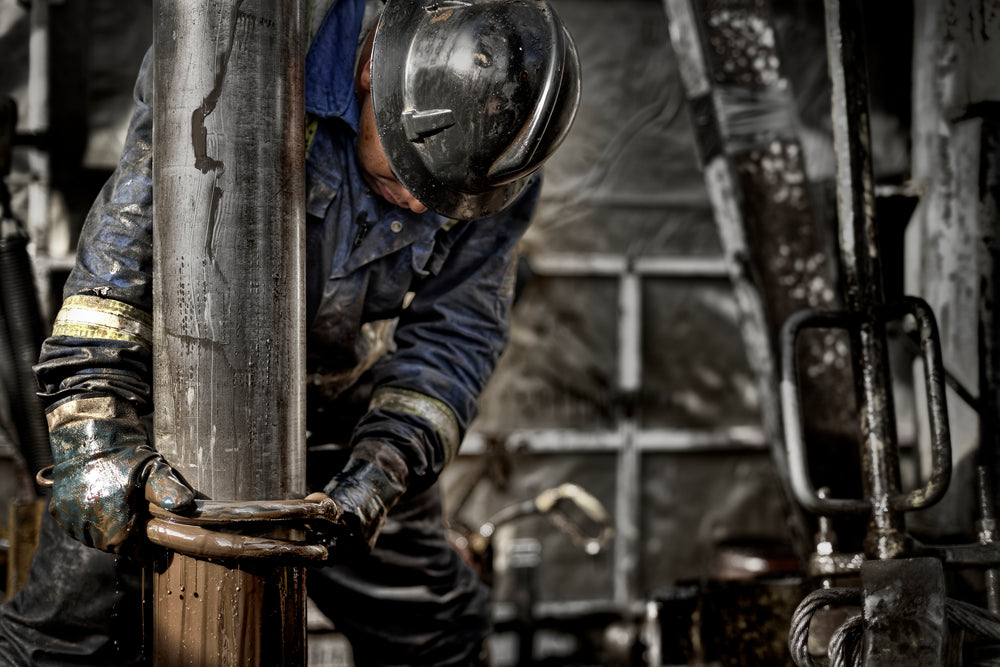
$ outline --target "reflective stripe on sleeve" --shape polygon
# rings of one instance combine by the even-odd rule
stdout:
[[[441,401],[415,391],[390,387],[375,390],[370,405],[371,409],[380,409],[417,416],[431,423],[440,436],[445,446],[446,463],[453,459],[460,445],[460,430],[457,420],[449,407]]]
[[[46,414],[46,418],[50,432],[65,427],[87,421],[115,419],[133,421],[138,419],[134,407],[109,396],[90,396],[61,403]]]
[[[93,296],[75,295],[65,300],[55,320],[52,335],[125,341],[139,344],[151,349],[152,333],[152,318],[148,313],[122,302]]]

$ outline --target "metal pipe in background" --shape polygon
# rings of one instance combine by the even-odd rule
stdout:
[[[301,0],[155,0],[154,5],[155,98],[154,107],[154,366],[155,440],[157,448],[201,492],[216,500],[288,499],[305,495],[304,358],[304,111]],[[305,576],[300,567],[246,564],[232,567],[174,554],[154,576],[153,665],[302,665],[305,661]]]
[[[50,130],[50,0],[32,0],[30,6],[29,67],[25,124],[22,130],[25,134],[43,136]],[[30,237],[34,241],[36,250],[47,250],[49,234],[50,155],[46,149],[33,146],[27,149],[28,168],[31,179],[27,187],[27,206],[26,221]]]
[[[858,410],[862,440],[862,469],[865,496],[872,501],[872,513],[865,542],[865,550],[871,558],[885,559],[900,556],[908,550],[909,539],[905,533],[903,514],[888,501],[900,492],[899,455],[884,325],[880,312],[885,302],[874,213],[875,209],[868,109],[868,82],[862,35],[862,14],[859,0],[826,0],[826,26],[828,59],[832,90],[832,111],[837,172],[837,200],[842,271],[847,309],[857,317],[858,326],[851,328],[852,359],[858,399]]]

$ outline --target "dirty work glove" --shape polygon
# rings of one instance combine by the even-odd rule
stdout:
[[[149,444],[145,429],[131,405],[110,396],[87,395],[56,404],[47,411],[54,464],[53,475],[54,486],[49,511],[64,530],[83,544],[114,553],[121,552],[125,543],[130,541],[139,524],[137,518],[145,499],[169,510],[181,510],[193,503],[196,494]]]
[[[343,512],[344,533],[338,537],[334,553],[336,557],[350,558],[369,552],[374,545],[388,512],[405,492],[408,473],[405,461],[392,446],[374,441],[363,441],[357,445],[343,470],[335,476],[323,491],[334,500]]]

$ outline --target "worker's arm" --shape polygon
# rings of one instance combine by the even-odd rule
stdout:
[[[438,235],[427,272],[414,287],[415,297],[400,317],[395,336],[397,351],[374,365],[375,389],[368,413],[361,419],[353,435],[354,449],[347,467],[326,490],[334,497],[349,485],[357,508],[359,530],[371,545],[386,513],[406,489],[422,490],[434,483],[446,465],[455,455],[469,425],[477,413],[479,397],[507,343],[509,331],[508,317],[513,295],[518,241],[528,226],[537,201],[540,176],[510,209],[488,219],[458,224]]]
[[[127,542],[144,496],[168,509],[179,509],[193,501],[194,494],[151,447],[140,417],[150,409],[152,275],[152,236],[151,219],[152,61],[148,53],[135,88],[136,109],[130,124],[120,163],[90,210],[79,241],[76,264],[64,289],[64,302],[54,324],[52,336],[45,341],[36,370],[46,404],[54,462],[54,486],[50,512],[69,534],[90,546],[118,553]]]

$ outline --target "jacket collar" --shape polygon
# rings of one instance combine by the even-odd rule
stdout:
[[[358,133],[360,114],[354,87],[354,74],[355,56],[365,8],[365,0],[338,0],[326,14],[309,48],[305,65],[305,107],[307,112],[319,117],[341,119],[356,133]]]

